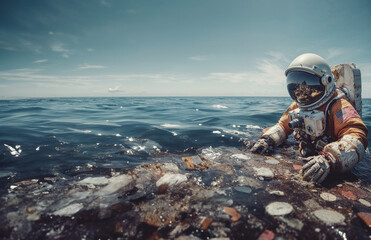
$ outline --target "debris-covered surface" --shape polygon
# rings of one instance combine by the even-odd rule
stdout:
[[[256,155],[234,148],[206,148],[193,155],[177,155],[169,154],[156,158],[154,162],[141,165],[131,169],[101,169],[91,166],[73,176],[46,176],[19,182],[3,179],[7,192],[1,195],[0,226],[0,239],[180,239],[349,239],[369,239],[371,222],[371,187],[350,175],[333,176],[321,186],[313,185],[301,180],[299,172],[304,162],[295,159],[295,150],[290,147],[269,156]]]

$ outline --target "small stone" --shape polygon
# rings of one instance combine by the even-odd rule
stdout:
[[[26,207],[26,212],[29,213],[33,213],[35,210],[35,208],[31,207]]]
[[[299,231],[301,231],[304,225],[303,222],[298,219],[292,218],[290,218],[280,217],[280,220],[285,223],[290,227],[295,229]]]
[[[357,200],[362,204],[368,207],[371,207],[371,203],[366,200],[362,199]]]
[[[248,160],[252,158],[244,154],[234,154],[230,156],[232,157],[230,158],[242,160]]]
[[[115,232],[118,233],[123,233],[123,227],[121,223],[119,222],[118,221],[115,225]]]
[[[201,229],[204,230],[208,229],[208,228],[213,220],[212,218],[207,218],[207,217],[203,219],[201,223]]]
[[[343,191],[341,192],[343,196],[351,200],[357,200],[357,197],[352,193],[354,192],[348,191]]]
[[[268,204],[265,209],[268,214],[273,216],[277,216],[290,214],[293,210],[293,206],[288,203],[284,202],[273,202],[269,204]]]
[[[65,216],[69,216],[74,214],[81,210],[83,208],[83,204],[81,203],[74,203],[54,212],[53,211],[53,215]]]
[[[315,228],[315,232],[319,233],[320,232],[320,228]]]
[[[358,215],[364,222],[366,225],[367,226],[370,228],[371,226],[371,213],[361,212],[359,212]]]
[[[38,221],[40,219],[40,215],[35,213],[33,214],[31,214],[27,216],[27,220],[30,221]]]
[[[267,229],[258,237],[258,239],[256,240],[270,240],[274,239],[275,235],[273,232]]]
[[[342,187],[343,185],[342,184],[338,184],[337,187]]]
[[[252,192],[252,189],[250,187],[246,186],[238,186],[234,187],[235,190],[239,192],[246,193],[248,194]]]
[[[279,196],[283,196],[286,194],[284,192],[277,190],[273,190],[275,191],[270,191],[269,194]]]
[[[273,159],[269,159],[264,161],[269,164],[275,165],[281,162],[277,161],[279,160]]]
[[[270,169],[266,168],[256,168],[254,167],[255,172],[258,177],[263,177],[265,179],[272,179],[274,176],[274,174]]]
[[[224,207],[224,212],[231,216],[231,219],[234,223],[234,221],[238,221],[241,217],[241,216],[234,208],[228,207]]]
[[[344,224],[345,217],[341,214],[332,210],[321,209],[313,212],[314,215],[320,220],[326,224],[330,226],[334,225],[335,224]]]
[[[156,186],[158,187],[164,184],[168,185],[170,187],[181,184],[182,183],[187,181],[187,177],[185,175],[179,174],[174,174],[168,173],[163,176],[156,182]]]
[[[207,166],[203,164],[199,156],[195,156],[197,157],[184,157],[183,156],[182,161],[186,163],[187,167],[186,168],[190,170],[207,170],[208,168]]]
[[[335,195],[334,195],[330,193],[324,192],[320,194],[320,197],[326,201],[332,201],[330,202],[335,201],[337,200],[335,199],[337,199]]]
[[[302,169],[302,165],[298,165],[294,164],[293,167],[295,170],[301,170]]]

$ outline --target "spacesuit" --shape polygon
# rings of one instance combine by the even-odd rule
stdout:
[[[266,130],[251,149],[252,152],[259,153],[267,152],[269,148],[278,146],[284,142],[287,137],[293,133],[294,139],[300,140],[299,152],[303,160],[308,161],[303,167],[301,172],[303,176],[304,180],[320,183],[327,177],[330,172],[344,172],[353,168],[363,157],[368,144],[367,139],[368,130],[358,113],[353,106],[347,99],[346,89],[337,89],[334,77],[329,66],[324,59],[315,54],[307,53],[299,56],[291,63],[285,73],[287,77],[287,86],[290,96],[294,101],[282,116],[276,125]]]

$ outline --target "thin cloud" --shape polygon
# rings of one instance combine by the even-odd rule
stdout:
[[[95,50],[96,49],[88,48],[87,51],[90,52],[94,52]]]
[[[88,69],[102,69],[106,68],[106,66],[98,65],[92,65],[86,64],[84,65],[79,67],[79,69],[83,70]]]
[[[48,59],[39,59],[41,60],[37,60],[32,63],[34,63],[38,64],[39,63],[43,63],[48,61]]]
[[[202,56],[193,56],[189,57],[190,60],[197,61],[205,61],[208,59],[206,57]]]
[[[117,86],[113,88],[110,88],[109,87],[108,92],[113,93],[120,92],[121,90],[120,91],[119,86]]]
[[[327,56],[326,54],[326,59],[331,59],[341,55],[345,53],[345,51],[341,49],[335,48],[330,48],[328,51]]]
[[[270,58],[265,58],[258,60],[256,65],[254,67],[255,69],[251,71],[243,72],[211,73],[209,74],[208,79],[211,79],[223,81],[235,83],[249,82],[258,84],[259,85],[280,85],[285,82],[284,69],[281,59],[285,59],[285,55],[275,54],[269,54]]]
[[[54,43],[51,47],[51,49],[52,51],[62,53],[62,57],[66,58],[70,58],[69,57],[71,53],[71,50],[67,49],[63,43]]]

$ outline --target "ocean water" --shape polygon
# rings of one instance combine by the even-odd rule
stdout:
[[[172,154],[196,153],[199,149],[222,146],[242,149],[242,139],[255,140],[263,128],[274,125],[291,102],[291,98],[257,97],[162,97],[146,98],[136,97],[134,98],[61,98],[39,99],[5,100],[0,101],[0,179],[3,183],[10,180],[16,181],[50,175],[57,176],[70,176],[85,170],[118,168],[129,169],[141,164]],[[352,172],[362,180],[371,183],[371,158],[368,150],[366,156]],[[369,130],[371,126],[371,99],[363,99],[363,119]],[[367,139],[371,142],[370,134]]]

